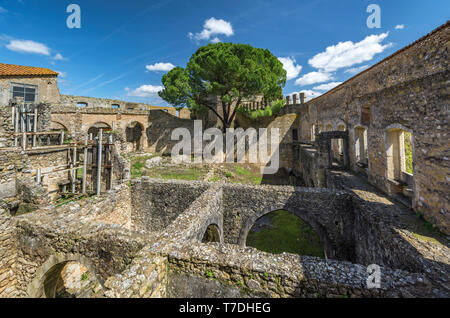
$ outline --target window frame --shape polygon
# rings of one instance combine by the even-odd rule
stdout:
[[[40,89],[39,84],[31,84],[15,82],[10,82],[10,98],[13,99],[14,97],[14,87],[23,87],[23,94],[24,102],[27,103],[38,103],[39,101],[39,91]],[[35,97],[33,102],[27,101],[26,100],[26,96],[27,94],[26,90],[27,88],[31,88],[35,89],[34,97]],[[29,94],[31,94],[32,93],[27,93]]]

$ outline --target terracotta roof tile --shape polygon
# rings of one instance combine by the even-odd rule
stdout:
[[[28,76],[51,75],[58,75],[58,73],[46,68],[35,67],[15,65],[9,64],[0,63],[0,77],[3,76]]]

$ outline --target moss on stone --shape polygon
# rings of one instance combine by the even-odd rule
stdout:
[[[20,203],[18,208],[15,214],[15,216],[17,216],[29,213],[34,211],[37,210],[37,206],[34,204],[30,203],[26,203],[22,202],[23,203]]]

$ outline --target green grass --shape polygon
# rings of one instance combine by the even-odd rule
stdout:
[[[247,177],[252,177],[252,175],[251,171],[250,171],[243,167],[237,166],[236,165],[235,170],[238,175],[241,175]]]
[[[247,238],[247,246],[251,246],[263,251],[276,254],[284,252],[302,255],[316,256],[324,259],[324,254],[323,245],[318,236],[310,226],[299,218],[289,212],[282,210],[269,213],[273,227],[266,227],[258,231],[250,231]]]
[[[188,170],[178,172],[174,172],[166,173],[162,175],[163,179],[170,179],[189,180],[197,180],[204,176],[206,172],[200,169],[190,169]]]
[[[145,162],[137,161],[131,165],[131,178],[134,179],[142,177],[143,173],[143,169],[145,166]]]
[[[82,274],[81,279],[83,281],[87,280],[89,275],[88,272],[86,272]]]
[[[126,158],[130,160],[131,164],[131,169],[130,173],[131,175],[131,179],[135,179],[140,178],[144,175],[143,174],[145,166],[145,162],[149,159],[156,156],[156,154],[153,155],[135,156]]]

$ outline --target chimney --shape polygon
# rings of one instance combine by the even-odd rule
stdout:
[[[303,93],[300,93],[300,103],[303,104],[305,103],[305,93],[301,92]]]

